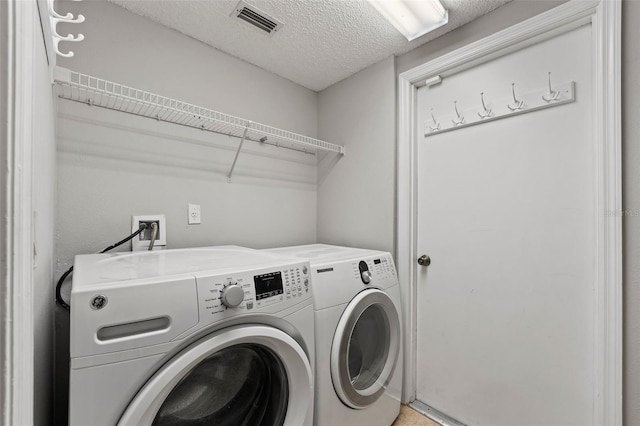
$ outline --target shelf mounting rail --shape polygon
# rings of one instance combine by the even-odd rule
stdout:
[[[235,137],[242,139],[229,174],[230,179],[244,139],[308,153],[314,153],[320,150],[344,155],[345,148],[339,145],[262,124],[177,100],[59,67],[55,67],[54,82],[57,87],[57,94],[61,98],[154,119]]]

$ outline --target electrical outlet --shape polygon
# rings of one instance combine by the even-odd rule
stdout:
[[[200,224],[201,222],[201,209],[199,204],[188,204],[188,224],[191,225],[196,224]]]
[[[132,233],[139,229],[140,225],[145,224],[149,226],[131,240],[132,244],[132,251],[148,250],[151,240],[152,231],[151,226],[152,223],[158,223],[158,229],[154,243],[153,250],[160,250],[165,249],[167,244],[166,235],[166,220],[164,215],[141,215],[139,216],[132,216]]]

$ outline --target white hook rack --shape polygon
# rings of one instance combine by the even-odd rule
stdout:
[[[62,36],[58,33],[57,24],[61,22],[66,23],[76,24],[84,22],[86,17],[79,13],[76,19],[71,12],[65,15],[61,15],[54,10],[54,0],[47,0],[47,4],[54,48],[56,53],[60,56],[68,58],[73,56],[75,52],[71,51],[64,53],[59,48],[59,43],[62,41],[79,42],[84,40],[84,34],[79,34],[76,36],[69,34],[66,36]],[[81,0],[73,0],[76,1],[83,1]]]
[[[459,111],[457,107],[457,101],[453,101],[455,114],[442,118],[441,123],[451,122],[451,125],[437,123],[432,112],[431,119],[424,123],[424,131],[425,137],[431,136],[445,132],[460,129],[509,117],[575,102],[575,81],[558,85],[552,90],[550,72],[548,78],[548,88],[527,93],[518,98],[515,93],[515,83],[512,83],[511,98],[501,99],[492,104],[493,108],[488,108],[482,91],[481,96],[481,108],[476,110]],[[465,121],[465,116],[472,118]]]

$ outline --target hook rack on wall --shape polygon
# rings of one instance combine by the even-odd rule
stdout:
[[[511,86],[511,96],[493,101],[486,101],[485,92],[480,93],[480,102],[476,108],[460,112],[457,105],[457,101],[454,101],[454,113],[443,117],[440,122],[436,122],[433,108],[431,108],[431,119],[425,122],[424,132],[426,137],[479,124],[485,123],[509,117],[575,102],[575,81],[565,83],[552,87],[551,78],[551,73],[548,73],[548,87],[543,89],[516,96],[515,82]],[[464,117],[471,117],[469,120]]]
[[[65,23],[78,24],[85,21],[85,17],[81,14],[74,18],[73,14],[69,12],[65,15],[61,15],[54,10],[54,0],[46,0],[47,4],[54,48],[57,55],[68,58],[74,56],[74,52],[70,51],[65,53],[59,49],[59,43],[62,41],[79,42],[84,40],[84,34],[79,34],[76,36],[69,34],[66,36],[62,36],[58,33],[57,26],[58,23]],[[83,1],[81,0],[72,0],[75,1]]]
[[[240,138],[241,142],[238,147],[228,177],[229,182],[233,174],[240,151],[245,140],[286,148],[310,154],[320,151],[334,152],[344,156],[345,150],[343,146],[280,129],[184,102],[59,67],[55,67],[54,80],[57,87],[57,94],[61,98],[118,111],[212,132]]]

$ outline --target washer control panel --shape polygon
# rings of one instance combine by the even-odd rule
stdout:
[[[196,276],[200,318],[206,322],[213,322],[240,314],[265,312],[267,313],[279,311],[311,298],[310,278],[308,274],[310,268],[307,262],[282,267],[235,273],[227,275],[202,275]]]
[[[359,280],[365,285],[376,285],[378,286],[397,281],[397,276],[395,266],[392,257],[389,255],[384,255],[360,260],[360,261],[353,262],[352,266],[354,275]]]

